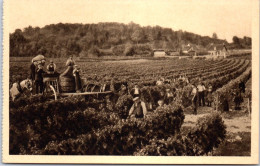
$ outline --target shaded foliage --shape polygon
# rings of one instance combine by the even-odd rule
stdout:
[[[85,56],[99,56],[103,49],[111,49],[110,55],[125,55],[130,56],[136,54],[149,54],[154,49],[159,49],[157,48],[176,50],[180,49],[182,45],[190,43],[206,47],[210,43],[228,43],[224,40],[211,38],[207,36],[202,36],[188,32],[179,31],[175,31],[171,29],[158,26],[153,27],[149,26],[143,27],[132,22],[128,24],[112,23],[84,24],[63,24],[63,23],[47,25],[42,28],[29,26],[23,30],[18,29],[13,33],[10,34],[10,56],[34,56],[41,53],[47,57],[66,57],[72,55],[84,57]]]

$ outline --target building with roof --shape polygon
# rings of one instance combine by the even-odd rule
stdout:
[[[227,51],[228,53],[227,46],[226,48],[225,44],[215,44],[211,43],[207,48],[208,49],[208,53],[213,56],[223,56],[225,58],[227,55]]]
[[[154,52],[153,53],[154,57],[165,57],[166,55],[166,54],[165,50],[161,49],[156,49],[152,51]]]
[[[189,45],[184,45],[182,48],[182,53],[185,54],[192,56],[196,56],[198,54],[199,50],[199,48],[195,45],[187,44]]]

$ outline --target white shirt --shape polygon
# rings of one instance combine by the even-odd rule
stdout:
[[[198,88],[198,92],[203,92],[205,90],[205,86],[203,85],[198,85],[197,88]]]
[[[197,88],[194,87],[192,90],[192,93],[193,95],[197,93]]]
[[[134,88],[134,94],[138,95],[139,93],[139,89],[138,88]]]
[[[156,85],[163,85],[163,81],[160,80],[156,82]]]

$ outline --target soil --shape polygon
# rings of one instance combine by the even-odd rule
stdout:
[[[240,106],[241,106],[241,110],[236,110],[230,109],[230,111],[226,112],[218,112],[220,113],[227,128],[226,127],[227,132],[226,139],[220,146],[213,151],[212,155],[215,156],[250,156],[251,152],[251,115],[249,110],[248,109],[248,98],[244,98],[244,99]],[[193,110],[189,107],[184,110],[185,116],[185,118],[184,123],[182,127],[185,132],[186,129],[186,131],[193,127],[195,125],[198,118],[212,113],[217,111],[210,107],[199,107],[196,115],[193,114]],[[251,89],[251,79],[249,79],[246,84],[246,91],[250,91]]]

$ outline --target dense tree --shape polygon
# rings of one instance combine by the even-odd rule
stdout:
[[[240,44],[239,39],[237,36],[233,36],[233,38],[232,39],[234,44],[238,44],[239,45]]]
[[[214,32],[212,36],[213,39],[218,39],[218,37],[216,33]]]
[[[140,28],[138,29],[136,29],[131,36],[131,39],[138,44],[138,43],[144,39],[144,34],[142,29]]]
[[[178,31],[174,31],[169,28],[163,28],[159,26],[152,27],[150,26],[142,27],[139,25],[132,22],[128,24],[112,23],[84,24],[65,24],[61,23],[48,25],[42,28],[29,26],[23,29],[17,29],[14,33],[10,34],[10,56],[34,56],[41,53],[48,57],[67,57],[71,55],[82,56],[87,56],[90,54],[98,54],[98,56],[102,56],[103,49],[111,53],[109,54],[120,56],[120,55],[147,54],[154,49],[181,50],[182,46],[188,44],[188,43],[197,45],[205,48],[210,43],[227,43],[226,41],[215,38],[211,38],[207,36],[202,36],[188,32]],[[251,38],[245,37],[235,41],[242,43],[245,47],[251,45]]]
[[[252,43],[252,39],[249,37],[244,36],[243,38],[240,38],[236,36],[234,36],[233,39],[232,47],[235,48],[251,48]]]

